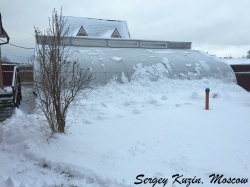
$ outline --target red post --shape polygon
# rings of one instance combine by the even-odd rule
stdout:
[[[205,105],[205,109],[208,110],[209,110],[209,95],[210,89],[208,88],[205,89],[206,94]]]

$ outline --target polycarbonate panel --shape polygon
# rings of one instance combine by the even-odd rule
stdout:
[[[230,66],[209,55],[199,51],[191,50],[155,49],[131,48],[109,48],[71,47],[71,50],[77,51],[75,57],[83,68],[90,68],[93,74],[96,78],[93,84],[105,84],[110,80],[115,78],[120,82],[124,82],[124,77],[129,80],[135,76],[146,75],[150,76],[153,80],[158,78],[161,76],[165,76],[172,79],[200,79],[205,77],[210,78],[216,78],[236,82],[236,78],[234,73]]]

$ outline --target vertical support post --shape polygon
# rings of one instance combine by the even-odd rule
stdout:
[[[2,70],[1,54],[1,45],[7,44],[9,43],[9,39],[10,39],[8,35],[2,26],[2,21],[1,12],[0,14],[0,34],[1,38],[6,38],[7,40],[6,42],[2,43],[0,43],[0,89],[3,89],[4,85]]]
[[[2,60],[1,55],[1,44],[0,46],[0,89],[3,89],[3,79],[2,66],[2,61],[1,58]]]
[[[206,95],[205,102],[205,109],[208,110],[209,110],[209,94],[210,90],[211,89],[207,88],[205,90]]]

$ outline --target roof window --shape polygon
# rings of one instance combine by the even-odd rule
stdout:
[[[84,28],[83,27],[82,25],[78,32],[76,36],[88,36]]]
[[[111,36],[113,38],[121,38],[121,37],[117,29],[115,27],[115,29]]]

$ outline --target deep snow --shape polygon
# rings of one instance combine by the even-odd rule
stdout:
[[[143,174],[147,177],[154,178],[168,178],[168,182],[165,186],[175,187],[188,185],[173,183],[173,175],[178,174],[188,177],[201,178],[202,184],[193,184],[189,186],[230,186],[227,184],[216,185],[210,183],[209,174],[222,174],[226,177],[248,178],[250,180],[250,115],[250,93],[233,83],[227,83],[217,80],[174,80],[162,79],[156,82],[149,82],[145,80],[138,80],[123,84],[112,82],[103,87],[96,87],[83,99],[81,94],[78,99],[72,104],[68,114],[68,129],[66,135],[56,135],[48,140],[49,133],[46,129],[46,123],[41,113],[27,114],[17,108],[13,116],[0,124],[0,187],[76,186],[85,187],[153,186],[155,184],[134,184],[138,175]],[[205,104],[205,90],[208,86],[210,90],[210,110],[204,110]],[[236,187],[241,186],[246,187],[250,186],[250,181],[245,185],[229,184]],[[162,186],[164,184],[156,184],[155,187]]]

